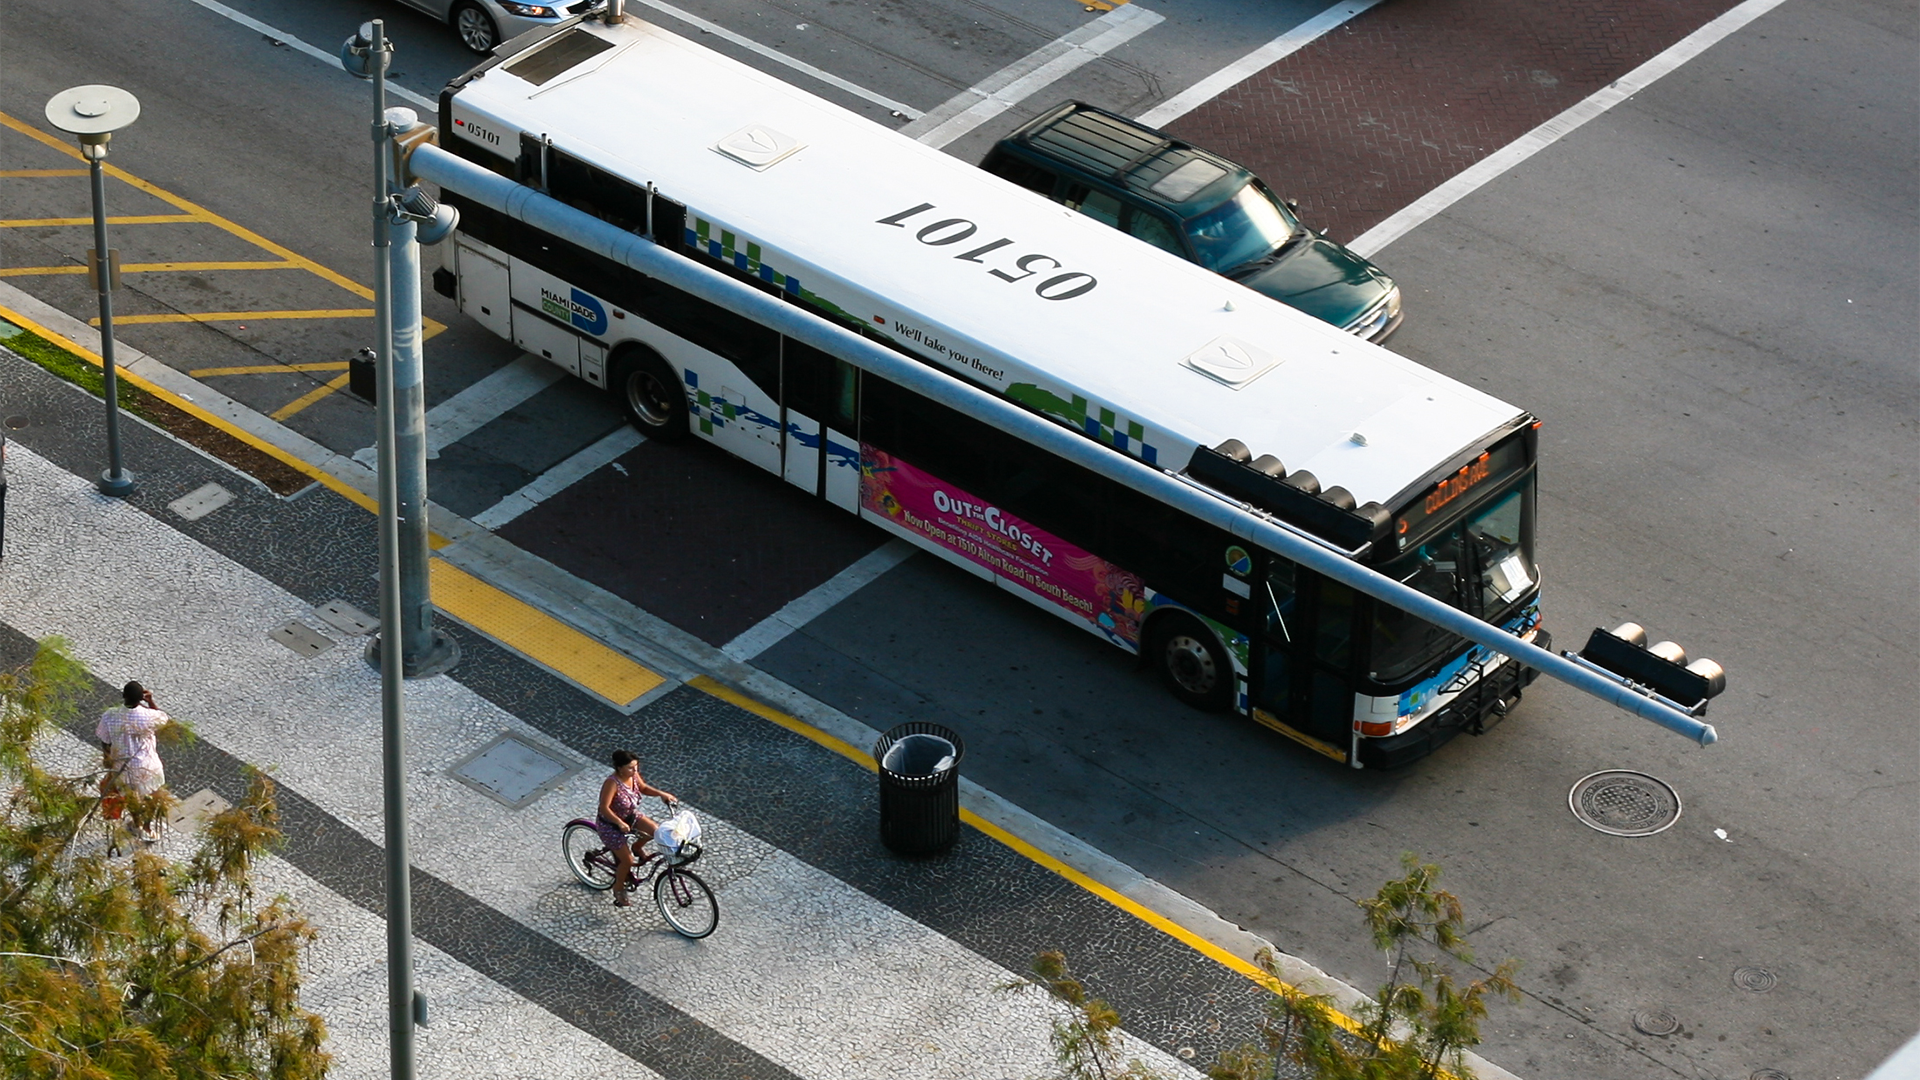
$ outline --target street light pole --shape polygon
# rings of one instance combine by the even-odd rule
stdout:
[[[119,438],[117,380],[112,319],[113,257],[107,243],[103,162],[112,133],[131,124],[139,116],[140,106],[133,94],[115,87],[94,84],[71,88],[54,96],[45,107],[46,118],[54,126],[78,137],[90,170],[94,242],[93,273],[98,296],[109,466],[97,485],[108,496],[125,497],[135,489],[132,476],[123,469]]]
[[[372,200],[377,358],[376,415],[377,419],[380,637],[374,648],[384,648],[387,662],[378,664],[382,682],[383,825],[386,860],[386,912],[389,1001],[390,1072],[391,1080],[414,1080],[414,1027],[416,1011],[411,949],[410,862],[407,849],[403,670],[400,661],[404,641],[399,564],[399,504],[396,471],[390,247],[391,152],[384,79],[391,52],[381,20],[373,20],[342,48],[342,59],[348,70],[372,78],[374,90],[372,137],[374,144],[375,188]],[[365,66],[356,71],[354,60]]]

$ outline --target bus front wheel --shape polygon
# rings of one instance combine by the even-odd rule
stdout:
[[[680,441],[688,434],[688,407],[685,393],[679,378],[662,358],[649,352],[629,352],[616,362],[611,386],[630,422],[650,439],[666,442]]]
[[[1152,639],[1152,657],[1171,693],[1186,704],[1207,711],[1222,711],[1230,705],[1234,686],[1234,672],[1225,652],[1215,635],[1199,621],[1188,615],[1174,613],[1161,617]]]

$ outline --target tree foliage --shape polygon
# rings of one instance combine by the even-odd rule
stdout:
[[[1464,1054],[1480,1042],[1479,1027],[1491,995],[1517,1000],[1516,961],[1506,960],[1482,977],[1462,981],[1447,960],[1470,966],[1473,957],[1464,929],[1464,909],[1455,895],[1438,888],[1439,866],[1421,863],[1410,853],[1402,856],[1404,874],[1359,904],[1374,944],[1388,956],[1389,978],[1350,1020],[1338,1012],[1330,998],[1281,983],[1274,956],[1265,950],[1257,959],[1273,981],[1275,992],[1258,1041],[1225,1054],[1209,1073],[1212,1080],[1265,1080],[1276,1075],[1276,1063],[1290,1061],[1316,1080],[1432,1080],[1444,1076],[1472,1078]]]
[[[298,1005],[302,955],[317,931],[284,897],[258,898],[252,882],[254,863],[280,841],[272,781],[253,771],[243,802],[206,820],[195,853],[180,863],[162,857],[135,841],[128,829],[163,820],[176,803],[164,790],[144,798],[129,795],[124,816],[115,822],[102,817],[102,768],[56,773],[40,764],[50,734],[78,719],[93,688],[85,668],[53,637],[18,671],[0,674],[0,785],[8,793],[0,812],[0,1074],[80,1080],[228,1080],[234,1078],[310,1079],[325,1076],[329,1062],[322,1019]]]
[[[1257,958],[1273,994],[1255,1040],[1223,1052],[1206,1073],[1210,1080],[1274,1080],[1286,1064],[1314,1080],[1473,1080],[1464,1054],[1480,1042],[1479,1023],[1486,1016],[1489,995],[1517,1000],[1516,961],[1506,961],[1482,977],[1462,982],[1447,960],[1471,965],[1463,907],[1454,895],[1438,888],[1440,868],[1405,854],[1402,874],[1359,905],[1375,946],[1388,955],[1389,979],[1348,1018],[1327,995],[1314,995],[1282,981],[1274,953],[1264,949]],[[1136,1060],[1121,1064],[1119,1015],[1107,1002],[1092,997],[1068,972],[1063,954],[1051,951],[1036,957],[1031,974],[1007,987],[1038,990],[1072,1008],[1068,1018],[1053,1021],[1052,1042],[1063,1080],[1162,1080],[1162,1075]]]
[[[1053,1018],[1050,1039],[1060,1071],[1055,1075],[1060,1080],[1158,1080],[1159,1074],[1137,1060],[1124,1060],[1119,1013],[1108,1003],[1089,994],[1083,984],[1071,975],[1063,952],[1049,951],[1036,956],[1029,974],[1002,988],[1006,990],[1039,992],[1068,1007],[1066,1018]]]

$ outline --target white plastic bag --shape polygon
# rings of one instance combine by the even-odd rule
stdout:
[[[696,817],[691,810],[682,808],[665,820],[658,823],[653,841],[658,850],[669,855],[677,854],[684,845],[698,839],[701,829]]]

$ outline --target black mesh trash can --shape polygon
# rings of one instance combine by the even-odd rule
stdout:
[[[959,837],[958,765],[965,749],[958,734],[943,726],[924,722],[910,722],[888,729],[875,744],[874,757],[878,764],[881,840],[890,850],[903,855],[921,855],[939,852],[953,845]]]

